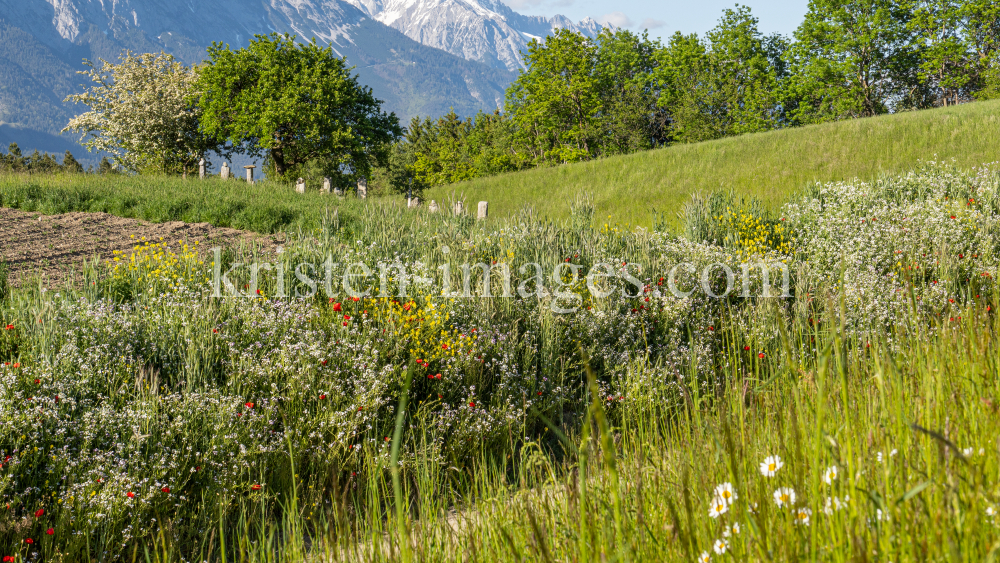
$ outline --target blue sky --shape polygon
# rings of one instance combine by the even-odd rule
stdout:
[[[734,6],[734,0],[502,0],[518,12],[528,15],[540,15],[549,17],[561,13],[576,22],[589,16],[603,23],[610,23],[635,31],[649,29],[651,37],[668,37],[676,31],[687,33],[695,32],[701,35],[715,26],[723,10]],[[768,34],[775,32],[790,35],[800,24],[807,10],[808,0],[780,0],[762,1],[744,0],[741,4],[749,6],[760,22],[759,27],[763,33]]]

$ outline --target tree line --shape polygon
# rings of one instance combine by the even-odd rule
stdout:
[[[393,149],[385,179],[400,189],[407,183],[421,188],[526,168],[605,157],[677,143],[689,143],[801,125],[907,111],[1000,97],[1000,4],[994,0],[811,0],[805,19],[790,39],[779,34],[763,35],[749,7],[741,6],[725,10],[716,27],[704,35],[675,33],[663,43],[625,30],[605,30],[595,39],[565,30],[529,44],[525,69],[507,91],[505,110],[464,119],[452,113],[437,119],[414,119]]]
[[[99,65],[86,60],[89,70],[83,72],[94,84],[86,91],[66,99],[89,106],[90,110],[73,118],[63,131],[77,132],[87,150],[108,153],[116,169],[134,173],[183,174],[197,171],[201,159],[229,159],[236,153],[263,158],[270,177],[285,180],[310,172],[331,178],[335,187],[347,187],[373,175],[375,166],[387,166],[390,148],[403,132],[395,115],[384,111],[370,88],[360,85],[343,58],[335,57],[331,47],[321,47],[314,41],[299,44],[292,35],[256,35],[247,48],[235,49],[218,42],[209,47],[205,63],[188,67],[167,53],[123,54],[117,63],[101,60]]]
[[[664,146],[815,123],[879,115],[1000,97],[1000,4],[992,0],[811,0],[804,21],[791,37],[763,34],[749,8],[739,5],[724,11],[716,27],[704,35],[675,33],[664,42],[628,31],[606,29],[593,39],[564,29],[530,43],[524,55],[526,67],[507,91],[503,109],[464,118],[453,111],[438,118],[414,118],[405,130],[330,48],[284,35],[255,36],[247,48],[234,49],[218,42],[209,47],[205,63],[186,67],[167,54],[123,54],[117,63],[88,64],[92,88],[68,98],[91,109],[73,118],[64,130],[78,132],[85,147],[111,155],[107,168],[139,173],[181,174],[195,171],[201,158],[230,158],[235,152],[263,158],[267,176],[280,180],[331,178],[334,187],[349,188],[364,178],[372,186],[398,191],[415,190],[501,173],[622,154]]]
[[[81,163],[75,159],[70,150],[66,150],[61,163],[54,154],[43,153],[36,150],[30,155],[24,155],[16,142],[10,144],[5,154],[0,148],[0,172],[29,173],[92,173],[107,174],[116,173],[116,169],[107,157],[102,158],[97,167],[89,166],[85,170]]]

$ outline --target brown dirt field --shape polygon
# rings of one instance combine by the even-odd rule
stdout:
[[[80,271],[84,260],[91,260],[96,256],[106,260],[116,251],[130,252],[143,236],[149,241],[173,244],[182,241],[192,244],[196,241],[207,251],[213,246],[259,245],[263,251],[268,251],[283,241],[283,235],[270,236],[228,228],[216,228],[207,223],[190,224],[181,222],[152,223],[105,214],[76,212],[58,215],[45,215],[0,207],[0,260],[9,263],[11,285],[18,285],[23,280],[41,275],[46,286],[55,287],[63,284],[71,268]]]

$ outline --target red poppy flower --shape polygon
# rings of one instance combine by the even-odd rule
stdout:
[[[750,350],[750,346],[749,345],[745,345],[744,347],[744,351],[748,351]]]
[[[328,361],[329,360],[323,360],[321,363],[321,365],[327,365]]]
[[[7,324],[5,328],[7,330],[12,330],[14,329],[14,325],[12,324]]]
[[[38,509],[35,513],[35,517],[38,518],[42,517],[44,514],[44,509]]]
[[[762,359],[766,356],[765,355],[763,352],[760,352],[758,355],[759,358]]]
[[[446,350],[448,349],[448,345],[447,344],[443,344],[442,347],[442,349]]]
[[[54,535],[54,533],[55,533],[53,528],[49,528],[46,530],[46,534],[49,535]]]
[[[333,305],[333,311],[337,312],[341,312],[342,311],[342,307],[341,303],[338,302]],[[333,302],[333,299],[331,299],[331,302]]]
[[[349,323],[346,321],[345,321],[341,324],[345,327],[347,327]]]
[[[170,493],[171,489],[167,486],[165,486],[161,488],[161,492],[166,493]]]
[[[135,496],[134,492],[130,492],[132,491],[128,492],[126,496],[131,499],[132,498],[136,497]]]
[[[389,437],[384,437],[384,441],[388,442],[390,440]]]
[[[326,395],[325,394],[321,394],[319,397],[320,400],[324,400],[326,399]]]
[[[536,395],[541,396],[542,394],[542,392],[540,391],[536,393],[538,394]]]
[[[469,405],[470,408],[475,408],[475,404],[474,402],[470,402]]]
[[[254,408],[255,404],[252,402],[248,402],[244,405],[249,409],[250,409]]]
[[[16,369],[21,367],[21,364],[19,363],[14,363],[12,367]]]
[[[351,319],[350,315],[346,315],[346,313],[343,318],[345,319],[343,320],[349,320]]]
[[[25,541],[25,543],[30,545],[34,543],[34,541],[30,538],[26,538]]]
[[[256,491],[260,490],[263,487],[259,484],[255,484],[251,486],[251,490]]]
[[[41,379],[35,379],[34,382],[34,384],[39,385],[41,383],[40,380]]]
[[[215,334],[217,334],[219,332],[218,329],[213,329],[212,333],[213,332]]]
[[[259,289],[257,289],[256,292],[257,295],[262,295],[262,291]]]
[[[3,563],[13,563],[15,560],[13,556],[4,556],[3,559]]]
[[[713,326],[709,326],[708,329],[709,331],[713,331],[715,330]]]
[[[362,299],[358,297],[352,297],[352,301],[357,302],[358,302]]]

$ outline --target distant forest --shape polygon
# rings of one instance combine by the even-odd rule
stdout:
[[[812,0],[806,18],[792,37],[762,34],[749,8],[741,6],[725,10],[717,26],[702,37],[677,33],[663,43],[626,31],[606,31],[594,40],[565,30],[530,44],[526,59],[527,67],[507,91],[505,111],[463,118],[453,112],[438,118],[413,119],[400,142],[394,145],[389,168],[381,170],[382,180],[399,190],[412,186],[417,189],[534,167],[599,158],[679,143],[687,143],[808,124],[929,108],[1000,97],[1000,3],[993,0],[862,0]]]
[[[230,52],[214,46],[205,65],[186,67],[166,55],[141,55],[91,71],[95,89],[72,98],[91,105],[92,111],[70,120],[73,129],[89,137],[88,145],[111,155],[95,172],[184,173],[205,154],[263,154],[269,176],[288,181],[301,177],[314,184],[327,177],[346,188],[365,178],[370,187],[402,192],[502,173],[623,154],[665,146],[830,121],[875,116],[1000,97],[1000,3],[990,0],[812,0],[803,22],[791,37],[761,34],[757,19],[745,5],[725,10],[716,27],[704,35],[675,33],[664,42],[624,30],[606,30],[594,39],[565,30],[529,43],[524,69],[506,91],[505,109],[466,117],[453,110],[440,117],[413,118],[405,129],[330,50],[317,45],[296,45],[286,36],[258,36],[248,48]],[[1,163],[6,170],[74,170],[79,166],[70,154],[58,167],[48,155],[22,156],[11,150]],[[169,86],[176,95],[162,108],[148,106],[136,92]],[[147,115],[177,115],[174,121],[153,127]],[[115,72],[134,86],[112,88]],[[252,85],[249,90],[232,90],[232,84]]]

